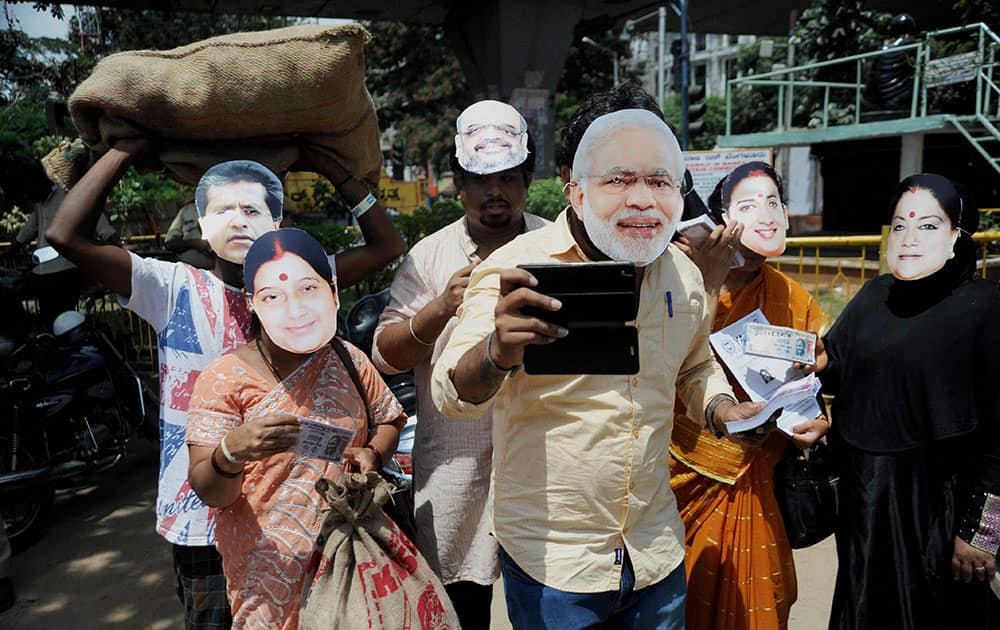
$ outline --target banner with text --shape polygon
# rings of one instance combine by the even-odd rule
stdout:
[[[760,161],[773,165],[773,148],[749,148],[747,149],[721,149],[706,151],[688,151],[684,153],[686,167],[691,173],[695,190],[707,205],[709,196],[720,180],[738,166],[747,162]]]

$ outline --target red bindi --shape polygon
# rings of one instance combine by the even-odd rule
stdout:
[[[910,186],[908,190],[911,193],[916,193],[918,189],[916,186]]]
[[[280,273],[279,276],[279,280],[281,281],[285,281],[288,279],[288,275],[285,273]],[[911,215],[912,217],[912,212]]]
[[[915,212],[914,211],[910,211],[909,213],[909,217],[912,218],[916,217],[915,216]]]

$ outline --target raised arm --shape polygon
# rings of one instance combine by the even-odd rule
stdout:
[[[482,403],[493,397],[509,372],[523,363],[524,347],[530,344],[549,344],[569,333],[564,327],[536,318],[523,315],[520,309],[529,306],[555,312],[562,306],[558,300],[534,291],[531,287],[537,286],[537,279],[526,271],[517,267],[500,271],[500,296],[495,309],[495,330],[465,353],[457,363],[451,378],[460,399],[472,403]]]
[[[129,253],[120,247],[111,243],[94,241],[93,236],[108,196],[132,164],[148,150],[149,142],[141,139],[121,140],[99,159],[96,163],[68,193],[46,230],[46,239],[60,254],[78,266],[90,277],[114,292],[127,298],[131,297],[131,259]]]
[[[406,243],[387,214],[384,208],[377,202],[357,220],[364,239],[364,245],[353,247],[336,254],[335,258],[338,288],[343,289],[352,286],[365,278],[373,272],[383,268],[406,251]],[[369,191],[363,184],[340,167],[334,165],[327,168],[323,175],[332,182],[346,203],[353,208],[367,197]]]
[[[451,277],[444,291],[419,308],[411,303],[406,313],[397,299],[397,295],[412,302],[421,290],[426,290],[426,286],[416,271],[411,255],[397,270],[391,290],[393,298],[382,317],[374,338],[373,356],[377,365],[382,369],[391,368],[397,372],[411,369],[430,355],[438,338],[460,305],[472,271],[477,263],[470,264],[456,271]]]

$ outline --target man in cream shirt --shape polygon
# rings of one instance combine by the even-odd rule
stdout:
[[[472,274],[455,330],[434,369],[432,387],[435,404],[449,417],[475,417],[494,404],[493,531],[498,540],[509,615],[515,628],[584,628],[611,622],[629,628],[684,628],[684,532],[668,477],[667,461],[675,395],[716,431],[724,434],[726,422],[755,415],[762,405],[737,402],[708,345],[709,323],[702,279],[695,265],[669,242],[682,211],[683,158],[673,133],[655,114],[642,110],[623,110],[597,118],[584,134],[574,161],[570,195],[572,205],[553,225],[522,235],[492,254]],[[639,313],[640,371],[634,375],[540,376],[519,370],[526,344],[545,344],[568,333],[564,328],[519,313],[525,305],[558,311],[558,302],[531,289],[537,281],[518,264],[583,262],[609,259],[637,263],[641,279]]]

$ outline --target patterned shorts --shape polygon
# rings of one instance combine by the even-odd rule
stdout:
[[[177,593],[185,607],[185,630],[229,630],[232,623],[231,613],[226,591],[226,581],[223,571],[221,557],[214,546],[191,547],[174,545],[173,550],[174,568],[177,580]]]

